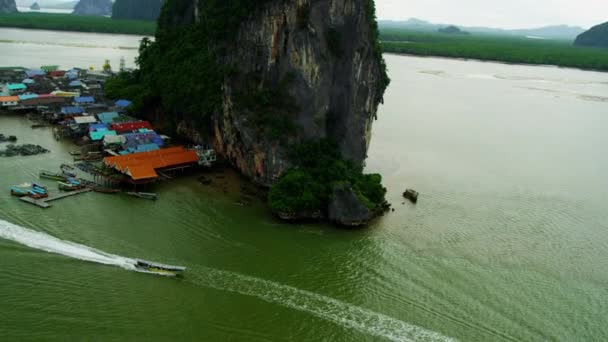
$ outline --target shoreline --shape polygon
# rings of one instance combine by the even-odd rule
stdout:
[[[101,34],[117,36],[117,35],[130,36],[128,37],[136,36],[152,38],[154,37],[154,35],[150,35],[138,33],[118,33],[95,31],[82,31],[65,29],[41,28],[27,27],[11,26],[7,26],[0,24],[0,29],[5,29],[26,30],[31,31],[54,32],[66,33],[89,34]]]
[[[568,69],[580,71],[595,72],[604,74],[608,73],[608,70],[585,68],[576,67],[570,66],[564,66],[553,64],[534,64],[522,62],[521,63],[497,60],[489,59],[485,59],[462,57],[452,57],[440,55],[422,55],[410,53],[406,53],[383,51],[383,54],[390,55],[408,57],[431,58],[435,58],[442,59],[464,61],[462,62],[473,61],[487,63],[494,63],[513,66],[520,66],[541,67],[563,69]]]
[[[147,36],[154,36],[156,29],[156,22],[139,20],[115,20],[108,17],[90,16],[81,16],[69,14],[57,13],[46,13],[21,12],[12,14],[4,14],[0,15],[0,27],[4,28],[31,29],[67,32],[115,34]]]

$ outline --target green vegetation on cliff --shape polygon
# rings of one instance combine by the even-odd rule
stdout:
[[[347,160],[343,159],[336,145],[328,140],[309,142],[298,145],[292,150],[290,158],[295,166],[284,174],[279,181],[271,190],[268,197],[269,205],[274,212],[289,216],[298,217],[303,213],[324,213],[327,208],[335,184],[344,183],[351,185],[362,203],[372,211],[381,211],[385,204],[386,189],[382,185],[382,177],[378,174],[363,174],[362,168]]]
[[[423,56],[434,56],[454,58],[464,58],[520,64],[549,65],[578,68],[582,69],[608,71],[608,50],[578,47],[573,46],[570,41],[533,39],[490,35],[447,35],[436,33],[425,33],[409,31],[398,29],[384,29],[380,37],[385,52],[398,53]]]
[[[114,20],[106,17],[96,16],[80,16],[68,14],[40,13],[16,13],[14,14],[6,14],[0,15],[0,27],[10,27],[30,29],[52,30],[65,31],[88,32],[119,34],[148,35],[153,35],[156,29],[155,22],[130,20]]]

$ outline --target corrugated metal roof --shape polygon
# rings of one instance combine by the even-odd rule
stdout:
[[[20,95],[18,96],[21,101],[37,98],[38,98],[38,95],[36,94],[23,94],[25,95]]]
[[[79,103],[94,103],[95,101],[94,97],[89,96],[85,96],[83,97],[76,97],[74,98],[74,102]]]
[[[17,96],[0,96],[0,102],[17,102],[19,101],[19,97]]]
[[[84,111],[85,110],[81,107],[62,107],[61,110],[61,114],[65,115],[82,114]]]
[[[123,99],[121,99],[115,102],[115,104],[116,106],[121,107],[129,107],[132,103],[131,101]]]
[[[81,116],[79,117],[75,117],[73,118],[76,123],[79,124],[89,124],[97,122],[97,119],[93,116]]]
[[[117,133],[114,131],[110,131],[105,130],[101,131],[97,131],[91,132],[89,134],[91,138],[91,140],[95,141],[99,141],[104,139],[107,136],[117,136]]]
[[[198,156],[195,151],[187,150],[180,146],[148,152],[137,153],[121,156],[106,157],[104,160],[105,165],[115,168],[121,172],[129,174],[133,180],[139,180],[153,178],[157,177],[155,170],[165,168],[183,165],[194,164],[198,162]]]
[[[107,124],[113,123],[115,118],[119,117],[119,113],[115,112],[105,112],[97,114],[97,116],[102,123]]]
[[[24,84],[20,83],[18,84],[8,84],[7,87],[9,91],[18,90],[23,90],[27,89],[27,86]]]

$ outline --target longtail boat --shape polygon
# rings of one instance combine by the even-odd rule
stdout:
[[[12,197],[13,196],[20,197],[24,197],[28,195],[28,191],[17,187],[13,187],[10,189]]]
[[[143,199],[152,200],[157,200],[158,197],[157,194],[152,193],[134,192],[127,192],[127,196],[128,195],[141,198]]]
[[[67,191],[74,191],[78,189],[79,188],[70,183],[58,182],[58,187],[60,190]]]
[[[54,180],[61,181],[65,181],[67,177],[64,176],[64,175],[47,171],[41,171],[39,175],[40,178],[44,178]]]

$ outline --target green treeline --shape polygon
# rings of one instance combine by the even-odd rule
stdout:
[[[427,56],[435,56],[455,58],[466,58],[519,64],[552,65],[592,70],[608,71],[608,49],[576,47],[569,41],[530,39],[523,37],[511,37],[488,35],[446,35],[438,33],[425,33],[394,29],[386,29],[381,32],[380,38],[385,52]]]
[[[116,20],[105,17],[95,16],[80,16],[68,14],[40,13],[16,13],[14,14],[6,14],[0,15],[0,27],[10,27],[32,29],[67,31],[88,32],[119,34],[148,35],[154,35],[156,28],[156,23],[149,21],[127,20]]]

